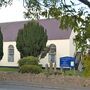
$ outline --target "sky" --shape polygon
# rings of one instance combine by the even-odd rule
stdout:
[[[10,22],[17,21],[21,21],[25,20],[24,15],[24,13],[23,13],[25,10],[23,6],[23,2],[22,1],[24,0],[13,0],[13,3],[10,7],[9,5],[6,7],[1,7],[0,10],[0,23],[5,22]],[[76,3],[79,3],[78,0],[72,0]],[[65,1],[69,1],[71,0],[67,0]],[[89,1],[90,1],[90,0],[89,0]]]
[[[13,3],[10,7],[9,5],[6,7],[1,7],[0,10],[0,22],[7,22],[18,21],[25,20],[23,12],[25,11],[24,6],[23,8],[23,3],[21,1],[23,0],[13,0]]]

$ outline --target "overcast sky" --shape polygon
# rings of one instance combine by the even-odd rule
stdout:
[[[5,8],[6,7],[2,7],[0,10],[0,22],[4,22],[17,21],[24,20],[24,13],[23,15],[24,10],[23,3],[21,1],[23,0],[14,0],[13,4],[14,2],[14,4],[10,6],[9,5]]]
[[[14,2],[13,1],[14,4],[10,6],[5,7],[7,8],[4,7],[3,6],[0,10],[0,24],[2,22],[6,22],[17,21],[26,20],[24,18],[24,14],[23,13],[25,10],[23,6],[23,4],[24,3],[20,2],[24,0],[13,0]],[[79,0],[72,0],[76,2]],[[68,1],[70,0],[66,0]],[[89,1],[90,1],[90,0],[89,0]]]

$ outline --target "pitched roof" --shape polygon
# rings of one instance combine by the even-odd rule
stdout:
[[[69,39],[71,34],[71,30],[70,29],[66,30],[61,30],[59,27],[60,24],[59,21],[58,21],[54,19],[41,19],[43,20],[38,20],[39,24],[43,26],[47,31],[48,39],[51,40],[65,39]],[[6,41],[15,41],[17,36],[17,34],[19,30],[20,29],[24,27],[24,24],[28,22],[29,21],[19,21],[15,22],[3,23],[0,23],[1,30],[3,34],[3,40]]]

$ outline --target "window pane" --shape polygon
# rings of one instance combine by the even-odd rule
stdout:
[[[14,48],[11,44],[8,48],[8,62],[14,62]]]
[[[9,54],[14,54],[14,49],[9,49]]]
[[[14,56],[13,55],[9,55],[8,58],[8,62],[14,62]]]

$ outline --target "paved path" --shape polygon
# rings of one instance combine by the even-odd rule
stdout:
[[[44,86],[32,84],[27,84],[22,82],[12,81],[0,81],[0,90],[90,90],[90,87],[69,87],[65,86],[57,87],[45,86],[44,84]]]

